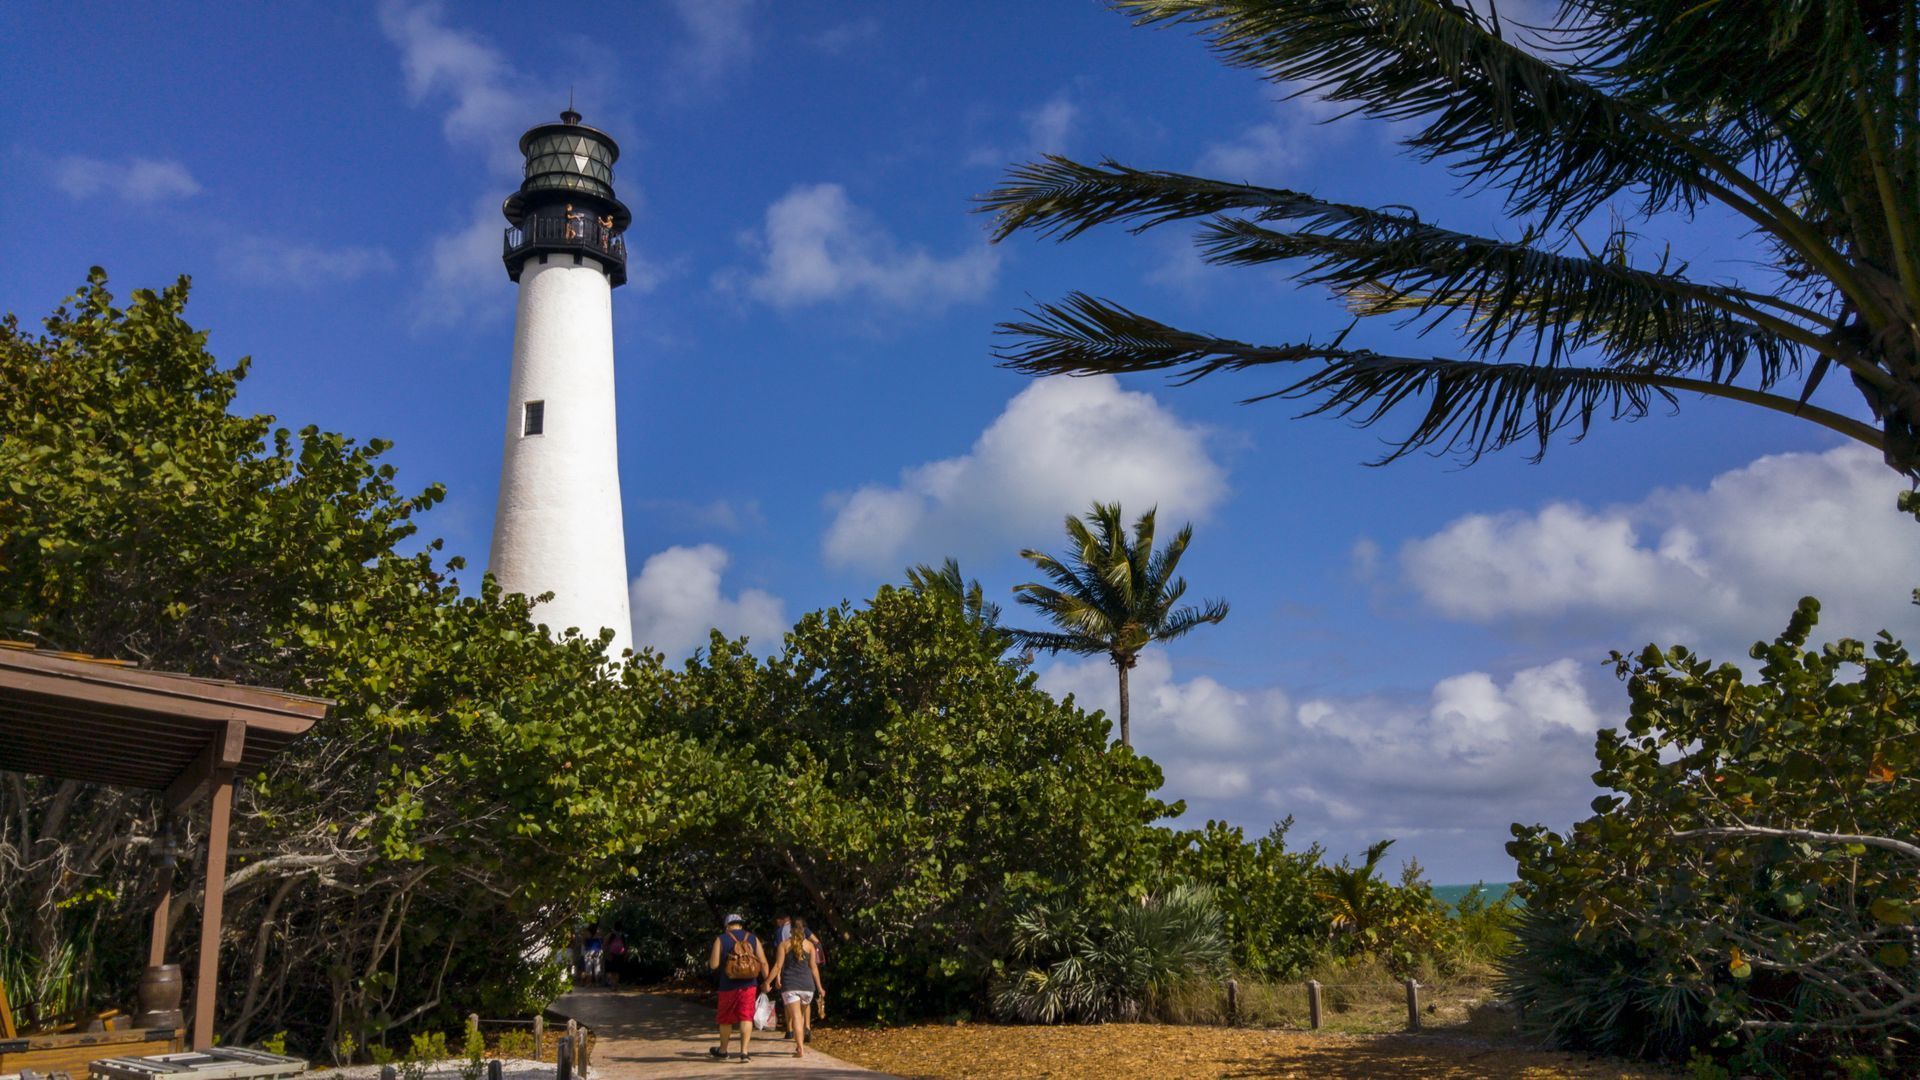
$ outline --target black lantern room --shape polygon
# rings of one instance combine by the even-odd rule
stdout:
[[[568,108],[557,123],[540,124],[523,134],[519,146],[526,160],[524,180],[518,191],[507,198],[502,209],[510,224],[504,236],[503,257],[510,279],[519,282],[523,265],[531,258],[542,264],[559,257],[580,266],[590,259],[602,267],[614,288],[626,282],[626,254],[622,235],[632,220],[630,210],[614,195],[612,168],[620,153],[617,144],[608,134],[580,123],[581,115]]]

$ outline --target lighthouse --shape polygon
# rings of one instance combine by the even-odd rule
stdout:
[[[556,123],[541,124],[524,133],[518,146],[525,158],[524,182],[506,199],[503,256],[509,278],[519,286],[499,494],[490,553],[490,569],[504,590],[535,596],[551,591],[553,600],[535,609],[535,617],[557,635],[571,627],[590,637],[612,628],[611,657],[632,646],[617,449],[611,291],[627,281],[624,236],[632,215],[614,194],[612,168],[619,154],[616,142],[569,108]]]

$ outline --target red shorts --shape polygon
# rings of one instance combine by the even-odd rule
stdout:
[[[717,1023],[723,1025],[741,1023],[749,1023],[753,1022],[758,990],[757,985],[750,985],[739,989],[719,990],[718,998]]]

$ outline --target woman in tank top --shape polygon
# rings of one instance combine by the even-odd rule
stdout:
[[[794,1057],[804,1057],[811,1005],[817,999],[824,1005],[824,989],[818,970],[818,950],[803,919],[795,918],[791,924],[790,935],[780,944],[772,965],[763,982],[765,989],[779,985],[788,1028],[795,1045]]]

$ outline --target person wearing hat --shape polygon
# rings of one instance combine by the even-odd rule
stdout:
[[[716,979],[718,990],[717,1022],[719,1031],[719,1044],[708,1051],[713,1058],[725,1060],[732,1030],[737,1028],[740,1038],[739,1060],[748,1061],[756,1001],[761,979],[768,969],[765,954],[757,937],[744,929],[744,918],[738,914],[730,914],[725,917],[723,933],[714,940],[709,956],[709,968]]]

